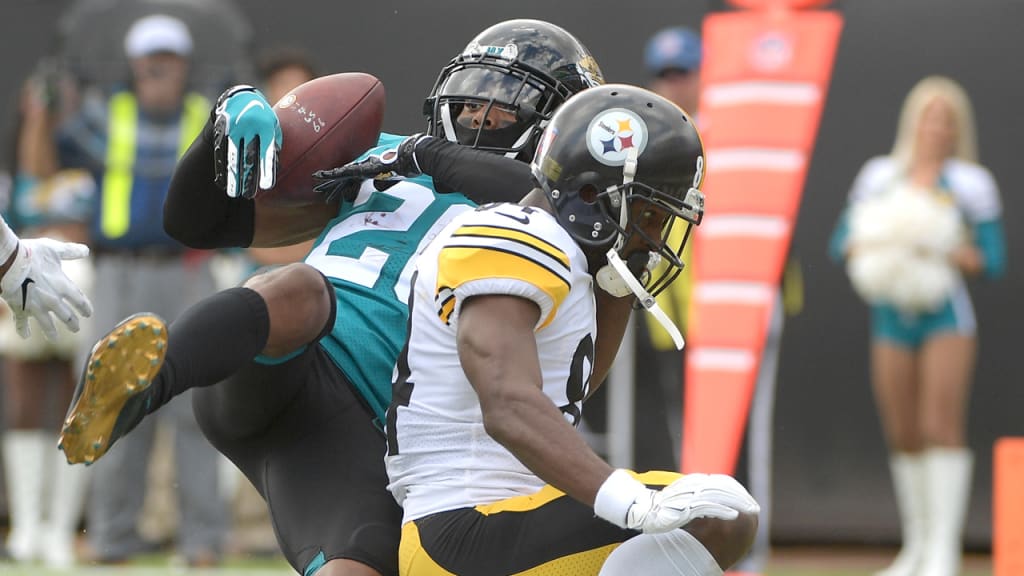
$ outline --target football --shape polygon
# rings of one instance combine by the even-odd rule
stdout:
[[[271,206],[299,206],[323,201],[322,196],[312,190],[317,182],[312,176],[315,171],[340,166],[353,160],[377,143],[383,118],[386,91],[379,79],[367,73],[349,72],[318,77],[297,87],[280,99],[274,106],[283,132],[275,187],[256,194],[256,201]]]

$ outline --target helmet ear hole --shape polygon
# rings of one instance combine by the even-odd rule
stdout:
[[[599,192],[598,188],[593,184],[587,184],[583,185],[578,191],[578,197],[584,202],[589,205],[595,204],[598,200]]]

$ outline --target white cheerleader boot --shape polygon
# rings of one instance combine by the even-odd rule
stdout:
[[[54,448],[48,442],[49,436],[43,430],[10,430],[4,433],[3,444],[3,455],[7,486],[11,529],[6,542],[8,552],[16,562],[30,562],[36,559],[40,546],[42,511],[42,486],[44,479],[44,456],[47,448]]]
[[[892,564],[882,571],[876,572],[874,576],[917,576],[919,568],[924,560],[926,537],[928,528],[925,461],[922,453],[901,452],[893,455],[890,459],[890,467],[901,524],[901,549]]]
[[[52,466],[52,489],[49,510],[49,521],[45,536],[42,557],[48,567],[56,569],[66,569],[74,566],[76,560],[75,549],[75,541],[80,520],[87,486],[87,468],[83,466],[75,466],[68,464],[63,453],[54,448]],[[57,445],[54,437],[50,443],[51,449]]]
[[[956,576],[960,574],[962,554],[962,535],[970,494],[970,487],[973,468],[973,456],[970,450],[963,448],[929,448],[925,454],[930,529],[925,560],[919,576]]]

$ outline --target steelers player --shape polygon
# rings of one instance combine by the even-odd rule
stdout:
[[[473,209],[473,200],[518,199],[531,189],[528,164],[501,157],[531,159],[541,131],[555,109],[573,94],[600,82],[600,72],[587,50],[575,37],[555,25],[535,20],[509,20],[482,31],[442,71],[426,102],[429,138],[384,135],[366,157],[381,161],[398,148],[412,165],[435,173],[395,181],[361,180],[324,188],[336,201],[276,212],[250,198],[274,182],[258,182],[259,167],[275,166],[271,152],[280,130],[269,103],[253,88],[235,88],[222,95],[206,128],[179,163],[165,207],[165,226],[171,235],[191,247],[270,246],[317,238],[305,262],[271,270],[198,303],[168,327],[151,313],[129,318],[94,347],[60,438],[69,462],[93,462],[143,418],[183,391],[194,387],[194,411],[207,438],[242,470],[267,502],[281,549],[295,571],[306,576],[396,575],[402,511],[386,488],[384,416],[390,402],[392,371],[406,335],[408,290],[413,260],[456,214]],[[472,157],[470,163],[452,163],[449,152],[432,152],[450,140]],[[227,158],[242,162],[231,170]]]
[[[458,216],[417,260],[410,302],[409,339],[399,361],[387,429],[389,487],[405,510],[399,564],[402,576],[465,575],[719,575],[742,556],[753,542],[760,507],[740,484],[729,476],[616,470],[594,453],[573,427],[580,419],[582,402],[604,378],[618,348],[634,302],[656,311],[652,292],[667,286],[682,267],[680,257],[691,226],[699,223],[703,212],[703,149],[696,128],[676,105],[644,88],[606,84],[577,94],[559,109],[545,131],[531,168],[539,185],[518,204],[491,204]],[[648,269],[661,270],[666,276],[651,278]]]

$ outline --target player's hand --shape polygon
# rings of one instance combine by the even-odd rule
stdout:
[[[27,339],[30,335],[28,319],[33,318],[38,322],[46,338],[54,341],[57,337],[57,332],[50,314],[54,315],[73,332],[79,331],[79,316],[88,317],[92,315],[92,307],[87,297],[64,273],[61,267],[61,261],[83,258],[89,254],[89,248],[83,244],[62,242],[46,238],[20,240],[16,255],[10,267],[0,280],[0,293],[13,313],[18,334]]]
[[[431,136],[420,134],[415,134],[404,139],[394,148],[386,150],[380,154],[370,156],[363,160],[346,164],[340,167],[314,172],[313,177],[322,181],[314,189],[326,195],[328,199],[340,194],[350,202],[359,187],[351,185],[367,179],[388,180],[398,178],[412,178],[422,174],[416,155],[416,148],[418,144]]]
[[[659,490],[651,490],[623,470],[616,470],[601,487],[594,507],[598,515],[622,527],[649,533],[660,533],[683,527],[695,519],[702,518],[733,520],[741,513],[756,514],[759,510],[757,503],[737,481],[727,475],[688,474]]]
[[[282,132],[280,123],[271,105],[261,92],[249,85],[239,85],[228,89],[220,95],[214,110],[215,117],[214,132],[215,182],[232,198],[242,197],[250,199],[257,195],[258,189],[267,190],[275,185],[279,150],[282,144]]]

